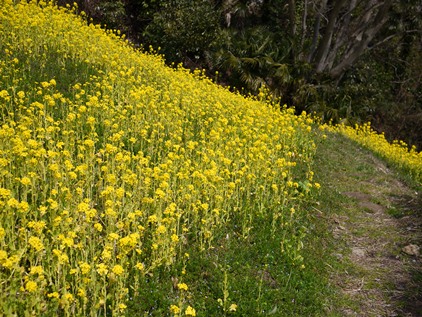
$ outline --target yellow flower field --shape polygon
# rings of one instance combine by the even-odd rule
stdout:
[[[214,84],[199,71],[192,75],[188,70],[167,68],[161,57],[134,50],[117,32],[104,31],[72,13],[73,9],[59,9],[44,2],[15,4],[5,0],[0,9],[0,217],[0,312],[6,316],[37,316],[56,315],[89,316],[124,315],[141,282],[150,276],[159,276],[160,269],[181,267],[178,286],[169,297],[168,315],[201,315],[189,293],[190,288],[183,280],[187,260],[186,245],[195,244],[199,253],[211,248],[219,229],[235,221],[239,236],[247,237],[257,218],[271,222],[274,231],[288,230],[301,210],[301,202],[317,184],[310,169],[315,148],[311,130],[312,120],[305,115],[295,116],[291,110],[280,111],[266,102],[244,98]],[[286,252],[293,262],[302,264],[300,237],[286,235],[279,252]],[[232,303],[230,310],[236,311],[236,304]]]

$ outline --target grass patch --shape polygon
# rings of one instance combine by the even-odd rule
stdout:
[[[280,251],[280,241],[285,238],[285,234],[281,230],[272,235],[272,227],[266,219],[261,219],[251,231],[247,238],[243,238],[240,234],[236,234],[237,229],[229,226],[215,244],[214,248],[201,252],[196,252],[195,248],[188,248],[189,260],[186,264],[174,270],[161,272],[161,277],[168,276],[163,280],[172,280],[173,283],[161,284],[152,277],[148,283],[154,284],[154,292],[142,292],[142,285],[138,297],[133,299],[136,304],[130,305],[129,316],[137,316],[136,311],[140,310],[154,316],[161,316],[166,313],[159,309],[165,303],[169,293],[178,294],[177,283],[183,282],[190,286],[186,295],[199,311],[198,316],[234,315],[247,316],[325,316],[326,298],[332,296],[331,290],[328,285],[327,264],[327,255],[324,249],[314,247],[325,241],[325,232],[321,228],[322,222],[316,219],[303,219],[299,222],[304,226],[308,224],[307,234],[305,240],[303,264],[293,265],[291,259],[283,255]]]

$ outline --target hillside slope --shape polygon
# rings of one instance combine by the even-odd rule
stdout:
[[[199,72],[192,74],[188,70],[167,68],[160,57],[134,50],[118,33],[102,30],[72,13],[73,9],[59,9],[43,2],[35,3],[4,1],[0,11],[0,203],[3,212],[0,221],[0,306],[2,315],[135,315],[212,315],[233,312],[247,315],[272,311],[290,311],[300,315],[309,308],[302,301],[318,294],[306,285],[314,281],[301,278],[306,271],[303,249],[307,212],[301,207],[319,185],[314,182],[311,166],[315,148],[312,129],[313,120],[306,115],[294,116],[292,110],[280,110],[265,102],[242,97],[214,84]],[[274,283],[263,286],[262,281],[268,266],[275,268]],[[255,245],[256,255],[251,256],[251,245]],[[197,278],[206,271],[209,279]],[[234,251],[242,249],[244,259]],[[244,273],[246,280],[238,279]]]

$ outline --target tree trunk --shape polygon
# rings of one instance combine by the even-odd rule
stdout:
[[[309,64],[313,60],[317,47],[318,41],[320,34],[320,29],[322,14],[322,12],[325,12],[327,3],[327,0],[323,0],[319,11],[316,15],[313,32],[312,43],[308,54],[307,61]]]
[[[345,0],[336,1],[334,6],[331,10],[327,26],[326,27],[325,32],[321,41],[318,47],[314,62],[315,64],[315,69],[317,73],[323,72],[326,67],[326,59],[331,46],[332,41],[336,23],[339,14],[341,9],[347,1]]]
[[[289,11],[289,15],[290,37],[293,42],[296,37],[296,8],[295,1],[293,0],[289,0],[288,5]],[[296,59],[296,48],[294,43],[293,45],[291,45],[290,55],[291,63],[294,64]]]
[[[392,3],[392,0],[386,0],[381,6],[378,11],[378,12],[373,20],[373,23],[371,23],[372,19],[367,22],[372,24],[365,28],[362,32],[357,34],[354,40],[341,58],[339,63],[330,70],[329,69],[329,73],[332,77],[336,79],[342,76],[342,75],[364,52],[368,47],[369,44],[374,38],[388,19],[388,11]]]

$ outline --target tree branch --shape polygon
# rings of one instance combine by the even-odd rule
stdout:
[[[323,37],[319,45],[316,55],[315,60],[316,68],[316,72],[322,72],[326,65],[326,60],[331,44],[336,22],[341,9],[346,2],[346,0],[337,0],[335,4],[331,11],[327,26]]]
[[[312,42],[308,55],[307,60],[308,64],[312,61],[317,48],[318,39],[320,35],[320,29],[321,19],[323,16],[323,12],[327,11],[326,10],[327,0],[323,0],[321,5],[321,9],[317,11],[316,9],[317,13],[314,26]]]
[[[304,3],[304,11],[302,17],[301,39],[300,46],[301,50],[299,54],[299,60],[304,60],[304,56],[303,58],[304,53],[303,49],[307,31],[307,25],[308,7],[308,0],[305,0]]]
[[[414,29],[416,30],[407,30],[400,33],[390,35],[374,44],[368,47],[368,50],[371,50],[378,46],[383,44],[393,38],[398,36],[402,36],[406,34],[417,33],[418,33],[422,34],[422,30]]]
[[[337,55],[340,48],[344,46],[349,39],[348,32],[350,27],[350,23],[353,10],[356,8],[357,2],[359,0],[351,0],[350,2],[348,11],[341,17],[340,21],[343,21],[340,26],[336,36],[336,40],[333,47],[328,54],[326,64],[328,69],[331,69],[335,61]]]
[[[392,0],[386,0],[380,8],[375,18],[372,26],[363,31],[362,35],[356,37],[354,42],[346,53],[341,59],[341,61],[338,65],[331,69],[330,74],[333,78],[337,78],[341,77],[345,70],[351,66],[363,53],[367,49],[368,45],[388,19],[387,13],[392,3]]]
[[[290,26],[290,36],[293,42],[296,37],[296,10],[295,1],[293,0],[289,0],[288,2]],[[291,47],[290,55],[291,61],[294,65],[296,58],[296,50],[295,45],[294,43]]]
[[[296,10],[295,1],[293,0],[289,0],[288,8],[289,8],[290,29],[290,35],[293,39],[295,37],[296,33],[296,13],[295,15]]]

